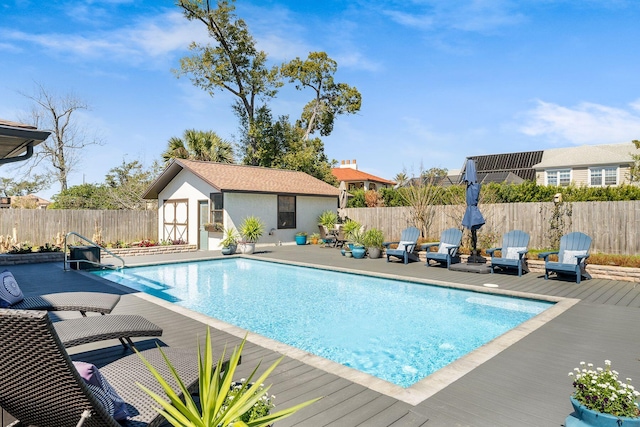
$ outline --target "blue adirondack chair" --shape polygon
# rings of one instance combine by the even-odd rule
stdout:
[[[589,279],[592,277],[585,271],[586,260],[590,254],[588,253],[592,239],[584,233],[578,232],[572,232],[561,237],[559,250],[541,253],[537,254],[539,258],[543,258],[545,262],[545,279],[548,279],[549,272],[554,272],[557,274],[576,274],[576,283],[580,283],[582,277]],[[549,261],[548,258],[552,254],[558,254],[558,262]]]
[[[491,256],[491,273],[494,273],[495,267],[506,268],[517,268],[519,277],[522,275],[523,269],[526,270],[526,259],[524,258],[528,251],[528,247],[530,236],[526,232],[519,230],[514,230],[504,234],[501,247],[492,248],[487,250],[487,254]],[[499,258],[494,254],[499,251],[501,256]]]
[[[431,260],[435,261],[441,264],[446,264],[448,270],[451,264],[460,262],[460,257],[458,253],[462,238],[462,230],[455,228],[451,228],[443,231],[439,242],[423,244],[421,249],[426,250],[426,266],[429,266]],[[431,247],[438,247],[438,251],[434,252],[430,251]]]
[[[404,264],[408,264],[409,260],[414,261],[418,261],[419,259],[417,255],[413,253],[420,235],[420,231],[415,227],[409,227],[402,231],[400,241],[392,242],[384,242],[383,245],[386,249],[387,262],[389,262],[391,256],[399,258],[403,260]],[[392,244],[398,244],[397,248],[393,249],[388,248]]]

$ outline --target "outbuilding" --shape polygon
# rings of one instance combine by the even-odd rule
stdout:
[[[242,165],[180,159],[173,159],[166,168],[143,195],[144,199],[158,199],[158,238],[164,240],[181,240],[190,244],[197,244],[200,250],[218,250],[223,228],[237,228],[247,216],[258,216],[265,225],[265,232],[257,244],[273,244],[294,242],[297,232],[313,233],[318,229],[317,218],[324,210],[337,210],[339,189],[303,172]]]

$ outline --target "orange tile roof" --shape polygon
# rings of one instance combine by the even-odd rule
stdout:
[[[386,184],[391,185],[395,185],[396,183],[392,181],[369,174],[355,169],[349,168],[332,168],[332,173],[338,181],[352,182],[353,181],[369,181],[373,182]]]
[[[340,189],[303,172],[279,169],[241,165],[179,159],[174,159],[157,180],[152,184],[143,197],[147,198],[157,198],[159,192],[183,169],[187,169],[212,186],[220,191],[237,192],[269,193],[326,196],[339,196]]]

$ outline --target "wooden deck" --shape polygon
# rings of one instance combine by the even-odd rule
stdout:
[[[322,400],[289,418],[277,423],[277,427],[354,426],[448,426],[529,426],[534,427],[561,426],[572,410],[568,398],[573,389],[567,375],[581,360],[601,365],[608,358],[622,376],[640,380],[640,284],[598,279],[587,280],[578,285],[573,282],[553,278],[545,281],[540,274],[530,273],[520,278],[510,274],[479,274],[449,271],[439,267],[426,267],[421,263],[404,264],[379,260],[345,258],[335,249],[316,246],[281,246],[265,248],[255,256],[259,258],[318,265],[429,281],[435,283],[454,283],[487,289],[481,285],[489,283],[497,285],[499,290],[580,299],[578,303],[420,403],[410,404],[345,378],[333,370],[320,369],[293,357],[286,357],[270,378],[277,406],[282,408],[314,397],[325,396]],[[124,288],[83,272],[64,272],[60,263],[15,266],[11,268],[26,296],[59,291],[86,290],[122,293],[122,299],[114,312],[141,314],[164,329],[161,341],[169,346],[194,347],[198,335],[203,336],[206,329],[201,316],[185,315],[147,298],[142,298]],[[73,359],[89,361],[100,365],[124,353],[117,340],[71,348]],[[279,353],[254,343],[253,339],[246,346],[239,375],[246,375],[261,358],[265,364],[278,359]],[[225,344],[232,346],[240,342],[240,337],[220,329],[212,329],[216,350],[221,351]],[[172,255],[174,261],[214,257],[219,251]],[[127,260],[127,265],[169,261],[165,256],[151,258],[135,257]],[[136,341],[139,349],[155,345],[153,340]],[[3,413],[3,426],[11,421],[11,417]]]

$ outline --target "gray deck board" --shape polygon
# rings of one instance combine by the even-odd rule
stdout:
[[[400,427],[435,426],[502,426],[559,427],[571,410],[568,398],[573,389],[567,375],[582,360],[601,365],[608,358],[623,377],[640,379],[640,284],[601,279],[584,280],[579,284],[552,276],[546,281],[540,273],[529,273],[520,278],[512,274],[481,274],[449,271],[438,267],[425,267],[423,263],[402,264],[383,260],[349,260],[333,248],[282,246],[263,250],[257,257],[343,268],[437,282],[459,283],[481,287],[486,283],[498,284],[499,289],[538,294],[580,298],[581,302],[506,349],[424,401],[414,406],[397,400],[340,377],[288,357],[284,359],[269,378],[277,407],[282,408],[313,398],[323,396],[319,402],[277,423],[277,427],[330,426]],[[80,271],[64,272],[59,264],[35,264],[10,267],[26,296],[59,291],[88,290],[117,293],[124,295],[113,313],[142,315],[163,328],[164,332],[159,342],[169,346],[194,348],[198,339],[203,344],[207,326],[194,319],[129,294],[128,289]],[[99,366],[123,355],[125,351],[117,340],[70,348],[73,359],[93,362]],[[248,341],[237,374],[246,377],[260,360],[264,369],[281,356],[275,352]],[[239,337],[211,328],[214,351],[219,355],[227,344],[227,352],[240,343]],[[161,257],[127,259],[127,265],[169,259]],[[155,347],[156,339],[135,339],[139,349]],[[177,256],[182,259],[211,256],[214,252]],[[3,425],[11,421],[11,417],[3,414]],[[61,318],[78,314],[62,313]]]

